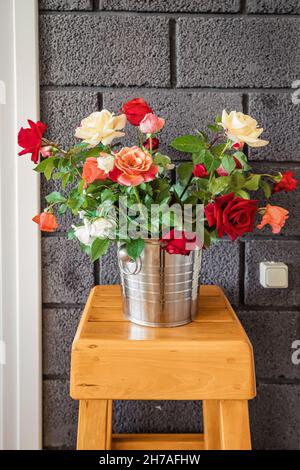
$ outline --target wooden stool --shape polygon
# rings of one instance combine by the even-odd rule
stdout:
[[[218,286],[201,286],[200,291],[200,304],[198,317],[191,324],[174,328],[155,328],[139,326],[127,321],[123,316],[120,286],[97,286],[91,292],[73,343],[71,366],[71,395],[73,399],[80,400],[77,449],[111,450],[137,449],[150,450],[251,449],[248,409],[248,400],[254,398],[256,391],[252,346],[223,291]],[[112,434],[112,400],[203,400],[204,434]]]

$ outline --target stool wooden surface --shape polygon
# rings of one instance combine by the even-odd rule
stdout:
[[[251,344],[223,291],[218,286],[200,286],[199,314],[191,324],[174,328],[155,328],[139,326],[127,321],[122,314],[121,286],[97,286],[91,292],[73,343],[71,363],[71,395],[73,399],[80,400],[77,449],[108,450],[139,449],[148,450],[251,449],[248,409],[248,400],[254,398],[256,392],[253,353]],[[112,435],[112,400],[203,400],[204,434],[126,434]]]

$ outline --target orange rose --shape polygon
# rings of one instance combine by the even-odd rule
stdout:
[[[281,230],[281,229],[285,224],[285,222],[288,217],[289,212],[285,209],[278,206],[273,206],[269,204],[268,204],[265,209],[265,213],[264,214],[261,222],[257,227],[257,228],[262,229],[265,225],[269,224],[272,228],[272,232],[277,235]]]
[[[121,151],[116,154],[115,163],[115,168],[109,177],[121,184],[127,186],[137,186],[144,182],[154,180],[158,172],[158,167],[153,164],[153,160],[151,155],[148,151],[144,151],[135,145],[134,147],[124,147]]]
[[[107,176],[104,170],[103,170],[98,167],[98,163],[97,158],[91,157],[92,158],[87,158],[83,166],[83,171],[82,176],[83,180],[85,180],[86,185],[89,184],[93,183],[95,180],[99,180],[103,181],[107,179]]]
[[[44,212],[40,214],[39,214],[32,219],[32,220],[40,226],[40,230],[46,232],[54,232],[59,225],[58,226],[56,218],[53,214],[45,212]]]

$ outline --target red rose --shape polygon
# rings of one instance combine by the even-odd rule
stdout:
[[[221,239],[226,234],[233,240],[247,232],[253,231],[255,216],[258,208],[256,200],[249,200],[234,196],[234,192],[229,194],[216,198],[214,202],[209,204],[205,209],[205,214],[210,227],[216,226],[218,235]]]
[[[153,113],[152,109],[149,106],[146,101],[142,98],[136,98],[124,104],[122,110],[125,114],[128,120],[131,124],[135,126],[139,126],[144,117],[149,113]]]
[[[196,234],[180,231],[173,229],[171,229],[169,233],[168,233],[160,240],[164,242],[164,249],[170,254],[189,255],[191,250],[194,250],[198,244]]]
[[[273,188],[273,193],[277,193],[278,192],[283,191],[287,192],[295,190],[298,184],[298,179],[294,178],[295,174],[291,171],[286,171],[288,172],[283,173],[281,181],[275,184]]]
[[[39,214],[32,219],[32,220],[40,226],[40,230],[46,232],[54,232],[59,226],[56,219],[55,215],[54,215],[50,213],[44,212],[40,214]]]
[[[209,175],[204,164],[198,164],[194,167],[193,174],[194,176],[200,178],[204,178],[208,176]]]
[[[157,138],[153,137],[152,140],[152,150],[154,151],[158,149],[159,145],[159,140]],[[150,140],[149,138],[144,142],[143,146],[148,150],[150,150]]]
[[[25,129],[21,128],[18,135],[18,145],[24,149],[17,155],[21,156],[30,153],[31,155],[31,159],[36,165],[39,160],[39,155],[42,145],[42,138],[47,126],[40,121],[36,123],[28,119],[28,123],[30,127]]]

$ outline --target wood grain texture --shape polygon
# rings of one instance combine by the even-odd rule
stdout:
[[[153,328],[136,325],[125,319],[122,312],[121,290],[119,286],[98,286],[93,289],[89,298],[72,347],[71,374],[71,396],[76,399],[200,399],[249,399],[255,396],[254,368],[252,347],[231,306],[222,290],[216,286],[202,286],[200,290],[199,312],[194,322],[184,326],[175,328]]]
[[[114,434],[112,442],[112,450],[204,450],[204,441],[203,434]]]
[[[247,400],[222,400],[219,402],[220,408],[220,434],[221,450],[251,450],[251,443],[249,419],[248,404]]]
[[[218,400],[203,400],[203,418],[205,442],[205,450],[218,450],[221,448],[220,433],[220,408]]]
[[[77,437],[77,450],[109,450],[111,445],[111,421],[112,416],[111,414],[112,402],[108,400],[81,400],[79,406],[78,432]]]
[[[251,344],[223,291],[216,286],[201,286],[199,310],[193,323],[177,328],[153,328],[136,325],[125,319],[122,312],[121,290],[119,286],[98,286],[93,289],[89,297],[72,346],[71,371],[71,397],[80,400],[78,435],[78,449],[153,450],[251,449],[248,409],[248,400],[254,397],[256,392],[253,353]],[[112,403],[113,399],[140,400],[203,400],[205,436],[196,434],[159,435],[112,435]]]

